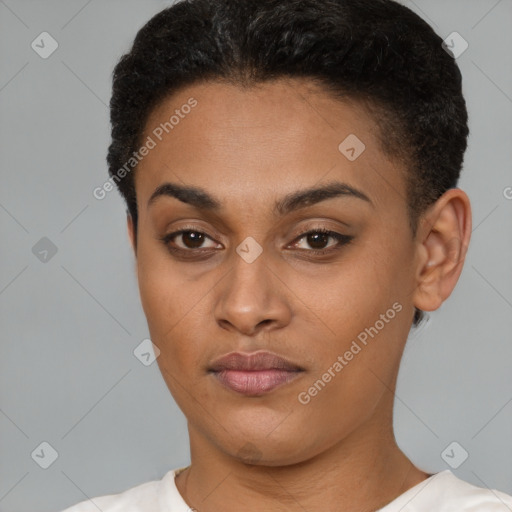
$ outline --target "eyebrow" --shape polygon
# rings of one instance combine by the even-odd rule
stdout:
[[[313,187],[297,191],[287,195],[275,202],[273,211],[276,216],[283,216],[289,213],[335,197],[348,197],[357,198],[366,202],[373,206],[373,204],[369,197],[360,190],[352,186],[345,183],[335,181],[318,187]],[[185,186],[174,183],[167,182],[158,186],[152,194],[147,203],[147,209],[160,197],[173,197],[184,203],[189,204],[200,210],[205,210],[217,212],[222,209],[222,203],[203,189],[195,186]]]

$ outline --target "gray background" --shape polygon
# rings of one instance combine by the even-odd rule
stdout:
[[[52,0],[46,1],[0,0],[0,160],[1,178],[0,199],[1,253],[0,280],[0,512],[53,512],[93,496],[121,491],[148,480],[159,479],[168,470],[189,463],[187,423],[173,400],[155,364],[145,367],[132,352],[149,334],[140,304],[132,255],[126,233],[124,205],[115,190],[100,202],[91,193],[107,179],[105,157],[110,135],[108,112],[112,68],[142,25],[170,2],[159,0]],[[403,0],[428,21],[443,38],[457,30],[470,46],[457,60],[464,77],[464,90],[469,109],[471,133],[461,185],[473,200],[473,239],[459,284],[441,310],[432,314],[430,323],[409,340],[400,373],[396,397],[395,428],[399,445],[417,465],[432,472],[450,468],[440,455],[454,440],[470,455],[454,474],[475,484],[512,492],[512,339],[512,202],[504,191],[512,191],[512,76],[512,0]],[[42,59],[30,45],[43,30],[49,32],[60,44],[48,59]],[[56,450],[59,456],[47,470],[37,464],[50,454],[32,458],[31,453],[44,441]],[[57,247],[57,253],[43,263],[31,250],[45,236]],[[461,457],[461,448],[455,447],[455,457]]]

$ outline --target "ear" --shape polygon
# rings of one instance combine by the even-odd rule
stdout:
[[[128,211],[127,212],[127,228],[131,246],[136,256],[136,249],[135,234],[134,225],[132,217]]]
[[[421,219],[417,237],[418,243],[416,277],[416,286],[413,296],[413,303],[419,309],[426,311],[432,311],[438,309],[441,305],[451,294],[461,274],[471,235],[471,208],[468,196],[461,190],[453,187],[443,194]]]

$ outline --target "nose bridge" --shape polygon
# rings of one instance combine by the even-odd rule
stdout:
[[[255,246],[254,242],[248,241],[244,241],[237,248],[235,253],[232,258],[232,269],[231,276],[228,287],[225,291],[225,302],[233,313],[240,312],[254,313],[258,312],[262,313],[272,291],[269,276],[270,271],[267,266],[269,264],[264,260],[268,259],[262,250]]]

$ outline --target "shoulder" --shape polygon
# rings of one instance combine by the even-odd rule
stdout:
[[[63,512],[98,512],[99,509],[103,512],[158,512],[161,510],[160,506],[163,494],[174,487],[174,481],[175,473],[181,471],[181,468],[168,471],[161,480],[157,480],[149,481],[128,489],[123,492],[116,494],[105,495],[85,500],[62,511]]]
[[[472,512],[504,512],[512,510],[512,496],[500,491],[494,489],[476,486],[458,478],[452,472],[447,470],[438,475],[442,476],[442,482],[440,478],[440,489],[445,497],[446,510],[462,510]]]
[[[512,496],[498,490],[476,486],[456,477],[449,469],[435,474],[407,491],[389,505],[383,508],[380,512],[394,512],[399,510],[403,512],[505,512],[512,510]]]

